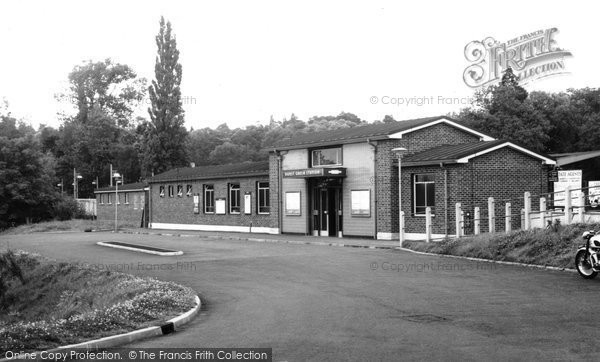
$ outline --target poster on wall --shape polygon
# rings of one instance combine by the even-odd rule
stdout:
[[[301,215],[301,209],[300,192],[286,192],[285,196],[285,209],[286,215]]]
[[[194,208],[194,212],[195,214],[199,214],[199,195],[195,195],[193,196]]]
[[[588,182],[589,190],[588,197],[590,205],[593,208],[597,208],[600,204],[600,181],[590,181]]]
[[[576,191],[571,191],[572,206],[585,206],[580,204],[580,198],[581,190],[577,190],[582,188],[582,170],[562,170],[558,172],[558,181],[554,183],[554,201],[555,199],[554,206],[557,207],[565,207],[565,194],[564,190],[568,187],[572,190],[576,190]]]
[[[226,202],[225,198],[217,198],[215,201],[215,213],[218,214],[225,214],[226,212]]]
[[[250,195],[249,193],[244,195],[244,213],[247,214],[251,214],[251,193]]]

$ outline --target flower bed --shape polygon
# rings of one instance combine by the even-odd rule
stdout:
[[[25,253],[19,253],[16,258],[23,270],[26,281],[23,285],[15,280],[9,281],[9,287],[0,307],[0,357],[8,350],[28,351],[51,348],[62,345],[75,343],[159,324],[190,309],[195,306],[195,293],[192,289],[174,283],[109,271],[100,271],[76,264],[51,262]]]

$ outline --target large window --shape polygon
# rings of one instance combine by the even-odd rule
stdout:
[[[207,213],[214,213],[215,211],[214,185],[204,185],[204,212]]]
[[[430,207],[432,214],[435,214],[435,182],[433,174],[417,174],[413,176],[414,190],[413,188],[414,204],[414,215],[425,215],[427,207]]]
[[[257,196],[258,194],[257,212],[260,214],[266,214],[270,213],[270,197],[269,182],[257,182]]]
[[[239,214],[241,210],[240,205],[241,205],[240,198],[240,185],[238,184],[230,184],[229,187],[229,212],[233,214]]]
[[[331,166],[337,166],[342,165],[342,148],[326,148],[322,149],[312,150],[311,157],[312,163],[312,167]]]

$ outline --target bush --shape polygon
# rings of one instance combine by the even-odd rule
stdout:
[[[72,198],[68,197],[63,197],[58,200],[54,206],[54,214],[57,219],[61,221],[69,220],[73,218],[85,218],[85,213],[84,211],[77,202],[77,201]]]

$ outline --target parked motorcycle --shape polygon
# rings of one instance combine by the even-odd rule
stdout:
[[[578,249],[575,259],[575,265],[578,272],[583,278],[588,279],[595,278],[600,270],[600,235],[596,235],[594,231],[585,231],[581,237],[586,241],[586,244]]]

